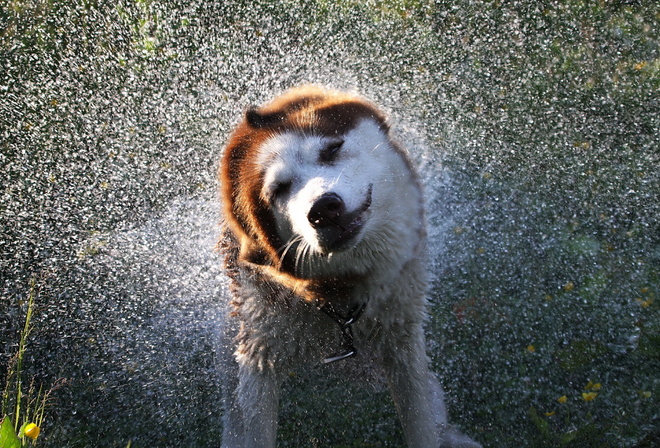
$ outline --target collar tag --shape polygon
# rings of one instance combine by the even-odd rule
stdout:
[[[327,302],[318,308],[338,324],[344,338],[343,345],[344,351],[338,354],[323,359],[323,363],[326,364],[356,356],[357,354],[357,350],[354,345],[354,337],[352,329],[352,325],[360,318],[363,313],[366,306],[366,302],[358,305],[351,310],[348,316],[345,317],[338,313],[330,302]]]

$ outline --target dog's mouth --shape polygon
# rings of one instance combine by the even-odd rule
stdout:
[[[323,253],[329,253],[344,250],[352,246],[367,221],[367,213],[372,204],[373,185],[370,184],[364,200],[360,206],[355,211],[349,212],[342,210],[338,210],[328,224],[317,228],[317,237],[319,245]]]

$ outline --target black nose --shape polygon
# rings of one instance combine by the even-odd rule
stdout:
[[[319,198],[312,206],[308,214],[308,219],[311,225],[315,229],[339,224],[338,220],[345,211],[345,205],[341,197],[334,193],[326,193]]]

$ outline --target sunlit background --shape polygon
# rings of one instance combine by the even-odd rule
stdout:
[[[308,81],[360,93],[386,110],[395,134],[421,169],[427,195],[434,283],[430,293],[429,352],[446,391],[451,420],[486,447],[651,447],[660,445],[660,200],[660,8],[656,1],[535,0],[503,1],[486,0],[120,1],[9,0],[0,6],[0,378],[4,411],[14,421],[16,379],[21,377],[24,396],[54,387],[44,415],[38,447],[218,447],[221,430],[220,384],[213,340],[224,324],[221,314],[225,282],[214,246],[220,221],[215,174],[224,140],[246,106],[261,103],[289,87]],[[396,447],[404,442],[388,392],[345,381],[320,367],[310,374],[292,372],[283,397],[278,445],[285,447]],[[35,307],[21,371],[16,373],[16,359],[31,297]]]

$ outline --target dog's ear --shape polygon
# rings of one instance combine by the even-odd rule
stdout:
[[[275,128],[284,124],[293,115],[297,112],[309,107],[311,104],[323,101],[325,99],[325,95],[314,91],[310,91],[301,96],[286,96],[280,100],[263,107],[259,107],[253,106],[248,108],[245,113],[245,120],[248,125],[255,129],[266,129]]]
[[[286,114],[280,111],[271,113],[261,113],[257,107],[251,106],[253,107],[248,108],[245,114],[245,120],[252,128],[259,129],[272,127],[282,122],[285,118]]]

